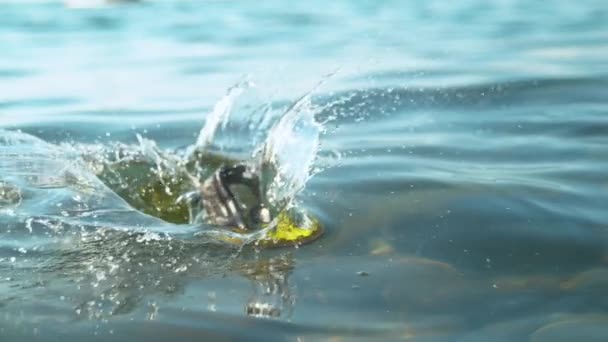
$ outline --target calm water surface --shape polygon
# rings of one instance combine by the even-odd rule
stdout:
[[[335,70],[339,72],[311,94],[319,109],[318,120],[326,123],[316,164],[324,170],[313,177],[299,196],[300,203],[322,221],[327,231],[323,238],[305,246],[256,252],[246,247],[241,251],[184,238],[168,241],[124,235],[138,227],[178,229],[124,207],[124,215],[110,215],[103,224],[92,222],[93,237],[70,240],[79,230],[69,231],[69,220],[55,222],[19,217],[57,210],[52,196],[68,196],[47,187],[21,206],[11,198],[6,166],[23,151],[2,154],[0,180],[4,187],[0,204],[0,341],[157,341],[246,340],[581,341],[608,341],[608,8],[603,1],[384,1],[179,1],[175,0],[73,10],[56,1],[0,2],[0,129],[21,131],[62,146],[136,143],[136,132],[169,149],[191,145],[214,104],[236,83],[247,79],[256,85],[235,108],[232,138],[246,146],[248,137],[235,133],[255,107],[285,107]],[[49,177],[67,162],[50,146],[31,155],[39,173]],[[274,320],[247,315],[247,304],[266,297],[282,309]],[[103,210],[107,198],[94,204]]]

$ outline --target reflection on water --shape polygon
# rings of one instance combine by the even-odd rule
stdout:
[[[265,317],[272,317],[277,318],[290,316],[296,301],[296,297],[289,281],[289,276],[294,266],[293,256],[289,254],[285,254],[277,257],[267,258],[262,258],[262,260],[255,260],[253,265],[247,265],[244,270],[248,278],[252,280],[253,293],[245,308],[247,315],[264,318]]]

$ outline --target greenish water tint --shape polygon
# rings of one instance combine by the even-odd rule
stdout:
[[[80,339],[89,341],[246,340],[330,340],[497,341],[608,340],[608,172],[608,10],[602,1],[470,1],[455,2],[333,1],[280,2],[156,1],[79,10],[67,9],[60,1],[2,1],[0,10],[0,128],[23,131],[47,142],[30,151],[3,149],[0,171],[0,341],[50,341]],[[196,238],[197,227],[172,225],[140,213],[106,191],[96,178],[69,163],[70,154],[53,146],[111,146],[115,143],[136,144],[138,133],[166,149],[181,149],[195,141],[207,114],[233,84],[248,79],[257,85],[234,106],[232,117],[217,142],[230,156],[247,153],[262,140],[268,130],[251,131],[251,113],[283,109],[336,69],[339,73],[313,92],[311,99],[325,128],[315,166],[320,169],[299,195],[299,202],[325,225],[325,236],[303,247],[260,251],[240,249]],[[71,204],[70,210],[97,211],[75,230],[68,219],[58,219],[66,209],[55,206],[60,200]],[[10,176],[28,169],[46,177],[31,179],[44,191],[24,192]],[[281,313],[263,312],[266,301]],[[66,184],[79,191],[68,193],[57,188]],[[178,231],[181,237],[166,238]]]

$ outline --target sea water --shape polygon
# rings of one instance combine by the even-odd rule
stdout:
[[[58,1],[1,1],[0,6],[0,127],[5,130],[0,139],[36,148],[4,150],[0,178],[0,341],[30,341],[300,340],[527,341],[608,340],[608,266],[608,119],[608,11],[602,1],[424,1],[306,1],[302,2],[150,1],[82,7]],[[72,164],[81,147],[139,146],[138,135],[165,151],[186,151],[194,142],[215,144],[225,155],[247,158],[271,136],[289,172],[288,179],[300,179],[294,202],[323,223],[324,237],[300,248],[261,250],[236,248],[166,232],[198,228],[172,225],[140,213],[107,191],[95,176]],[[315,144],[288,144],[290,134],[270,133],[285,112],[305,94],[306,110],[299,115],[313,115],[315,124],[303,125],[304,133],[320,129]],[[231,104],[229,120],[210,136],[199,132],[235,84],[251,85]],[[34,188],[17,184],[26,170],[35,171]],[[85,221],[73,222],[73,213],[96,212]],[[293,161],[310,160],[313,166],[300,168]]]

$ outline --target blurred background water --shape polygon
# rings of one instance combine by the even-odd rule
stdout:
[[[246,119],[252,105],[283,105],[298,98],[329,73],[340,70],[311,96],[327,129],[320,139],[319,167],[326,168],[309,181],[299,200],[323,222],[327,232],[320,240],[297,249],[232,253],[183,241],[160,244],[144,241],[141,272],[126,268],[112,278],[96,271],[121,255],[111,245],[88,245],[71,259],[61,243],[34,256],[22,251],[31,241],[9,234],[18,224],[4,208],[1,214],[0,275],[0,337],[2,341],[85,339],[89,341],[238,340],[278,340],[551,341],[608,341],[608,61],[608,6],[599,0],[529,2],[513,0],[422,1],[147,1],[80,8],[84,1],[5,1],[0,2],[0,128],[27,132],[53,144],[135,142],[139,132],[166,149],[191,144],[214,104],[236,83],[248,79],[256,84],[255,91],[236,111]],[[244,309],[250,298],[273,286],[281,287],[288,313],[275,320],[249,317]],[[173,260],[204,258],[196,267],[185,270]],[[114,310],[104,311],[107,302],[121,302]]]

